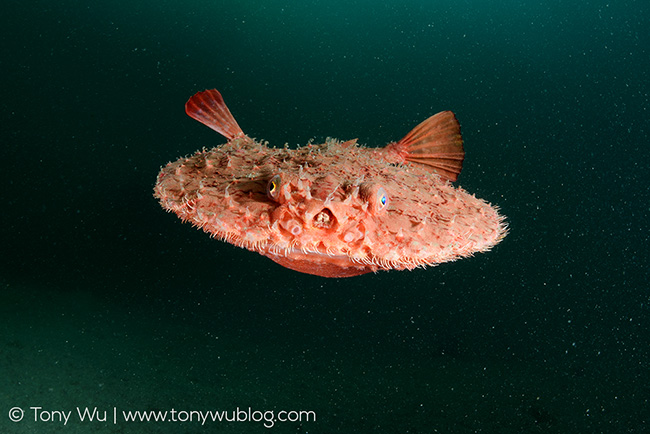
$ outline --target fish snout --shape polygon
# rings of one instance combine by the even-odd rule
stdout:
[[[330,229],[334,227],[337,221],[334,215],[330,209],[326,207],[324,207],[313,217],[312,224],[315,227],[321,229]]]
[[[305,228],[320,230],[329,230],[327,231],[337,230],[341,223],[341,219],[337,217],[338,213],[337,214],[336,204],[328,203],[322,200],[315,199],[306,206],[303,213],[302,218],[305,224]]]

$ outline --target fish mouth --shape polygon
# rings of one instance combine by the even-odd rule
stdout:
[[[336,219],[332,211],[326,207],[317,213],[316,213],[312,220],[312,226],[321,229],[330,229],[336,226]]]

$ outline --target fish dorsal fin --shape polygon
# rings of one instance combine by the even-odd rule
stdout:
[[[459,122],[451,111],[444,111],[430,117],[418,125],[402,139],[398,142],[388,145],[387,151],[397,153],[404,160],[424,167],[445,179],[452,181],[456,181],[461,171],[464,158],[464,151]]]
[[[185,105],[185,111],[189,116],[221,134],[225,137],[230,140],[238,136],[243,136],[244,134],[227,107],[220,93],[215,88],[197,93],[190,98]]]

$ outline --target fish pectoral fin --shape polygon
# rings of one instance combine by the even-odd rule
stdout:
[[[443,178],[452,181],[456,181],[461,171],[465,153],[463,147],[463,143],[460,131],[460,125],[452,111],[444,111],[430,117],[418,125],[402,139],[398,142],[389,144],[386,148],[386,152],[397,153],[401,160],[420,165],[437,174]]]
[[[220,93],[215,89],[210,89],[195,94],[185,103],[185,111],[189,116],[221,134],[225,137],[230,140],[238,136],[243,136],[244,134],[226,105]]]

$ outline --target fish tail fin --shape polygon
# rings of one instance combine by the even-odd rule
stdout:
[[[215,88],[197,93],[190,98],[185,105],[185,111],[189,116],[221,134],[225,137],[230,140],[238,136],[243,136],[244,134],[226,105],[220,93]]]
[[[421,123],[398,142],[389,144],[386,148],[387,153],[397,154],[399,161],[407,161],[424,167],[445,179],[452,181],[456,181],[461,171],[464,158],[463,142],[460,131],[460,125],[452,111],[445,111],[432,116]]]

